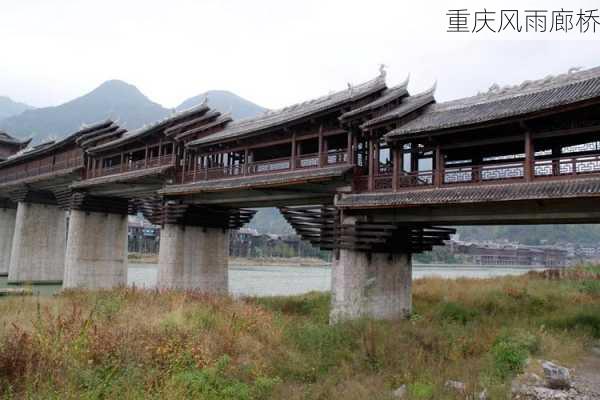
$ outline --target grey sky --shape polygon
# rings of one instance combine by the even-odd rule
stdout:
[[[228,89],[265,107],[276,108],[344,88],[347,82],[357,83],[375,77],[380,62],[389,65],[388,84],[398,83],[411,73],[411,92],[422,91],[438,80],[438,100],[470,95],[488,88],[492,83],[509,84],[563,72],[573,66],[593,67],[600,64],[600,42],[596,40],[529,40],[556,36],[516,36],[519,40],[486,40],[497,36],[445,34],[447,8],[493,9],[512,8],[575,9],[600,7],[593,1],[471,1],[410,2],[397,0],[339,1],[242,1],[205,0],[201,1],[124,1],[26,0],[14,1],[4,0],[0,17],[0,94],[37,106],[56,105],[85,93],[107,79],[121,79],[135,85],[153,100],[172,108],[186,98],[211,89]],[[569,38],[579,38],[574,32]]]

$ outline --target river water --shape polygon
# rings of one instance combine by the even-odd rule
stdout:
[[[232,266],[229,270],[229,282],[230,294],[245,296],[260,296],[289,295],[305,293],[311,291],[326,291],[330,289],[330,267],[280,266],[270,266]],[[457,278],[461,277],[474,278],[482,278],[506,275],[516,275],[525,273],[534,268],[520,267],[477,266],[451,265],[421,265],[415,264],[413,268],[413,279],[429,276],[438,276],[448,278]],[[139,264],[129,265],[128,272],[128,285],[140,288],[154,288],[157,280],[157,264]],[[41,294],[52,294],[61,288],[57,285],[35,285],[34,291]],[[0,287],[6,287],[6,277],[0,277]]]

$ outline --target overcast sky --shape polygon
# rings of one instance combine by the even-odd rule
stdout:
[[[518,1],[468,0],[424,1],[377,0],[345,1],[314,0],[236,1],[212,0],[130,1],[21,0],[3,1],[0,19],[0,94],[37,106],[57,105],[91,90],[107,79],[121,79],[133,84],[153,100],[172,108],[187,98],[210,89],[227,89],[266,107],[277,108],[345,88],[347,82],[358,83],[376,76],[379,63],[388,65],[388,85],[398,83],[411,73],[411,92],[422,91],[438,81],[438,101],[467,96],[488,88],[492,83],[509,84],[567,71],[572,66],[590,67],[600,65],[600,33],[584,37],[575,33],[556,35],[485,35],[448,33],[446,12],[448,8],[491,9],[587,9],[600,7],[597,1]]]

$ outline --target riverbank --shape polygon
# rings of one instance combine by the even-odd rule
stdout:
[[[229,257],[229,265],[234,267],[247,266],[295,266],[308,267],[312,266],[319,267],[323,267],[330,266],[330,263],[324,260],[318,258],[300,257],[289,257],[285,258],[281,257]],[[129,264],[154,264],[158,263],[158,255],[129,254]]]
[[[406,384],[409,399],[462,399],[486,389],[491,399],[507,399],[512,376],[525,368],[527,358],[546,359],[568,366],[574,366],[600,338],[600,270],[578,270],[563,275],[534,273],[487,279],[463,279],[422,278],[414,281],[414,312],[410,320],[388,322],[364,320],[332,326],[328,325],[329,295],[315,292],[303,296],[234,299],[187,293],[147,291],[128,289],[99,292],[68,292],[59,296],[7,298],[0,299],[0,389],[2,398],[45,398],[168,399],[191,398],[216,399],[390,399],[392,390]],[[465,382],[467,395],[443,389],[447,379]]]

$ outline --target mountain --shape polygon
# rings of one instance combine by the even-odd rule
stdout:
[[[0,96],[0,120],[19,114],[26,110],[32,109],[33,107],[23,103],[16,102],[7,97]]]
[[[208,98],[208,105],[212,108],[219,110],[223,113],[230,112],[234,119],[241,119],[255,116],[265,111],[266,109],[229,91],[217,90],[213,90],[190,98],[181,103],[175,110],[179,111],[190,108],[201,103],[206,98]]]
[[[125,82],[117,80],[113,80],[102,83],[99,87],[88,93],[71,101],[58,106],[26,110],[21,114],[12,116],[0,121],[0,129],[4,129],[11,134],[22,137],[32,137],[38,142],[50,138],[59,138],[75,131],[84,123],[90,124],[108,118],[116,119],[121,126],[130,129],[134,129],[163,118],[169,115],[171,111],[150,100],[134,86]]]

